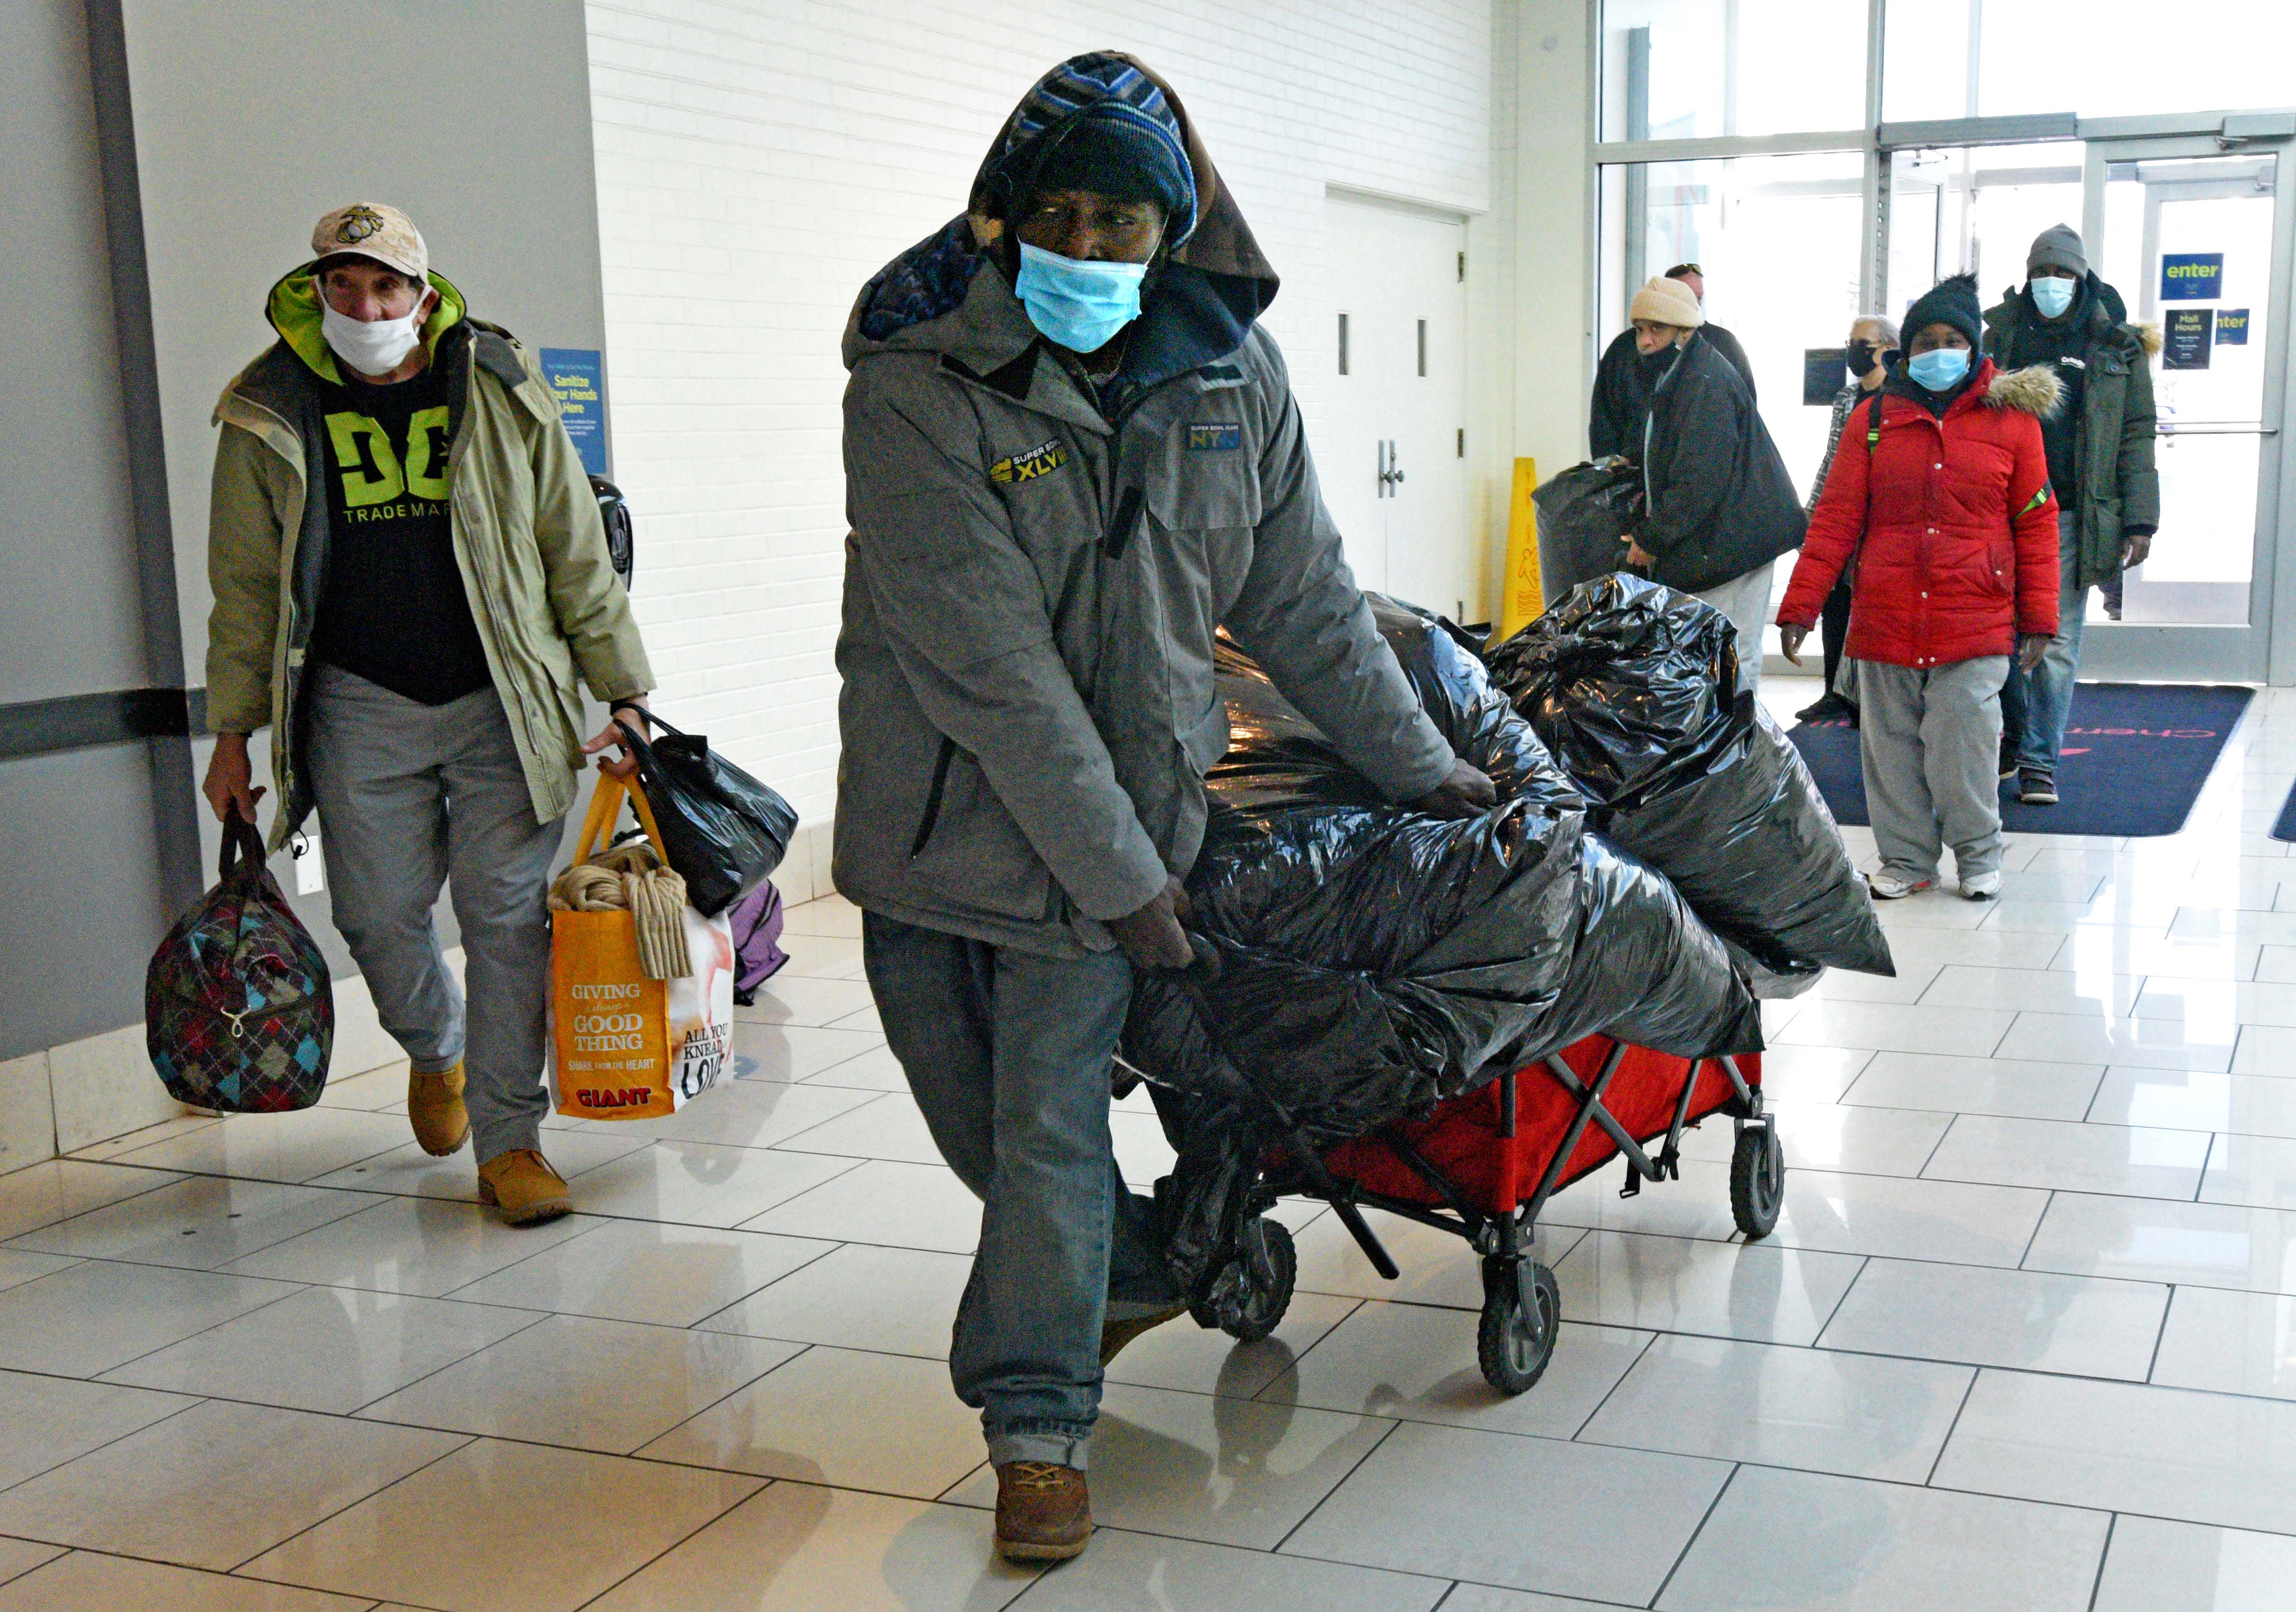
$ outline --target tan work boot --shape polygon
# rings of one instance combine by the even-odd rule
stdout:
[[[448,1069],[434,1073],[410,1072],[407,1103],[408,1116],[415,1139],[426,1153],[439,1157],[454,1154],[466,1143],[470,1128],[463,1097],[465,1083],[463,1063],[460,1059]]]
[[[998,1493],[996,1514],[996,1545],[1005,1559],[1019,1562],[1054,1561],[1072,1558],[1083,1552],[1092,1531],[1087,1485],[1084,1472],[1055,1463],[1020,1460],[997,1466]]]
[[[568,1186],[537,1150],[521,1148],[510,1150],[479,1165],[479,1190],[481,1202],[496,1207],[509,1224],[524,1225],[554,1219],[571,1212],[571,1202]]]

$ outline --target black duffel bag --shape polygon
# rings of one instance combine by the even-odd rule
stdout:
[[[689,903],[704,917],[715,917],[767,878],[781,862],[797,823],[797,813],[776,792],[712,752],[705,736],[686,735],[649,711],[646,718],[664,736],[650,741],[618,719],[616,723],[638,765],[639,780],[655,818],[670,867],[685,879]]]

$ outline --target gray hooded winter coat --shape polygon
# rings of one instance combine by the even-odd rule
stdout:
[[[1455,758],[1420,708],[1341,555],[1276,344],[1252,321],[1277,284],[1168,88],[1123,58],[1105,63],[1135,105],[1169,120],[1193,167],[1196,227],[1154,272],[1118,380],[1099,389],[1036,333],[1003,267],[1001,213],[983,200],[1086,110],[1031,93],[1008,122],[975,185],[973,210],[892,263],[865,288],[846,335],[845,453],[850,529],[839,663],[842,750],[834,861],[836,888],[861,906],[908,923],[1061,957],[1111,946],[1103,921],[1136,911],[1193,865],[1205,827],[1204,771],[1226,753],[1229,728],[1213,677],[1213,633],[1223,625],[1390,799],[1414,799],[1442,783]]]

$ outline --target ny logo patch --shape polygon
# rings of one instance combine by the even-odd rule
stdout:
[[[1232,451],[1242,447],[1242,428],[1240,424],[1196,422],[1188,424],[1186,447],[1189,451]]]

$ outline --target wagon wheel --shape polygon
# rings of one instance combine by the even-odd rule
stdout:
[[[1785,1169],[1782,1147],[1774,1121],[1743,1127],[1735,1139],[1730,1170],[1730,1194],[1733,1214],[1738,1227],[1749,1240],[1764,1238],[1775,1229],[1782,1206]]]
[[[1200,1325],[1220,1328],[1240,1342],[1256,1342],[1267,1337],[1283,1320],[1293,1295],[1297,1273],[1297,1254],[1288,1228],[1271,1217],[1260,1217],[1247,1226],[1239,1237],[1236,1257],[1216,1279],[1208,1295],[1191,1309]]]
[[[1503,1394],[1522,1394],[1538,1381],[1551,1360],[1559,1331],[1560,1299],[1556,1280],[1546,1266],[1528,1258],[1529,1310],[1525,1309],[1525,1287],[1513,1263],[1496,1257],[1484,1261],[1486,1297],[1478,1330],[1478,1362],[1486,1379]]]

